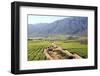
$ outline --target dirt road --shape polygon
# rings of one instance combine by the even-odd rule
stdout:
[[[82,59],[82,57],[81,57],[77,54],[73,53],[75,54],[70,53],[68,50],[63,50],[60,46],[56,45],[55,41],[54,43],[53,41],[52,46],[49,47],[44,49],[44,53],[47,59],[51,60],[64,59]]]

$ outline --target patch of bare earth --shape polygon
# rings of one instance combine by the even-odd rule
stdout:
[[[53,45],[49,47],[45,49],[44,48],[44,53],[47,59],[52,60],[65,59],[82,59],[82,57],[77,54],[73,54],[68,51],[69,50],[64,50],[60,47],[58,46],[54,43],[51,44]]]

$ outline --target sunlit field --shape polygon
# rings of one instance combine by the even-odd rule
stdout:
[[[48,40],[34,40],[30,39],[32,40],[28,40],[28,61],[37,60],[47,60],[43,52],[45,48],[50,47],[52,43],[52,41]],[[84,58],[87,58],[87,53],[88,55],[87,50],[87,44],[81,43],[80,41],[76,40],[65,40],[67,41],[63,40],[65,41],[61,40],[63,41],[55,41],[56,45],[60,46],[61,47],[65,50],[67,50],[72,53],[75,53],[79,55]]]

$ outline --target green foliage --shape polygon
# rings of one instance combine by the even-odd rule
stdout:
[[[28,41],[28,61],[37,60],[44,60],[45,58],[45,56],[43,52],[43,49],[48,47],[52,45],[51,44],[49,41],[41,40],[30,40],[32,41]]]
[[[48,47],[51,46],[52,42],[48,40],[28,40],[28,61],[37,60],[46,60],[46,58],[43,52],[43,49]],[[72,40],[65,40],[67,41],[63,40],[65,41],[55,41],[56,44],[64,49],[65,49],[72,53],[76,53],[83,57],[83,58],[87,58],[87,53],[88,55],[87,48],[88,50],[87,44],[82,44],[78,41]]]

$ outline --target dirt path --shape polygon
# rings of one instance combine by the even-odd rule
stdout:
[[[73,54],[68,51],[69,50],[64,50],[59,46],[55,44],[55,41],[54,43],[53,41],[52,46],[48,47],[49,48],[44,49],[44,53],[47,59],[51,60],[64,59],[82,59],[82,57],[81,57],[77,54]]]

